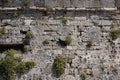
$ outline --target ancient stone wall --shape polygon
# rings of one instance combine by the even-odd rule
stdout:
[[[116,7],[115,4],[115,0],[28,0],[28,3],[27,4],[31,7],[52,7],[50,8],[59,7],[65,7],[72,8],[76,7],[81,8],[96,8],[94,7],[100,8],[98,7],[107,8],[115,8]],[[9,2],[4,5],[7,7],[19,7],[23,4],[24,0],[10,0]]]
[[[115,0],[116,5],[120,10],[120,1],[119,0]]]
[[[91,10],[84,11],[78,10],[67,11],[63,10],[57,11],[57,10],[52,12],[48,10],[49,11],[36,11],[38,10],[31,11],[27,10],[19,11],[17,10],[19,15],[13,17],[14,12],[9,12],[9,13],[3,9],[4,12],[0,12],[0,17],[1,21],[0,23],[1,27],[0,28],[5,27],[6,31],[1,37],[0,35],[0,43],[7,43],[16,44],[23,41],[25,37],[25,32],[30,31],[32,32],[34,36],[33,38],[29,40],[29,44],[26,44],[26,52],[22,54],[15,54],[23,59],[23,61],[28,61],[33,60],[36,64],[36,66],[27,73],[20,76],[19,75],[15,75],[16,80],[35,80],[33,79],[40,80],[82,80],[81,75],[83,73],[85,74],[86,78],[86,80],[119,80],[120,78],[120,34],[119,36],[120,28],[120,15],[118,14],[112,13],[112,11],[95,10],[89,11]],[[102,7],[110,9],[111,8],[115,8],[115,1],[113,0],[44,0],[46,1],[38,0],[31,0],[30,4],[28,5],[32,7],[36,6],[40,6],[48,7],[48,9],[56,7],[68,7],[91,8],[97,8]],[[65,71],[62,76],[61,75],[58,79],[55,75],[53,71],[53,64],[54,60],[57,55],[63,55],[68,58],[68,62],[67,62],[65,67]],[[72,38],[72,42],[68,45],[64,44],[65,39],[69,34]],[[115,31],[117,30],[119,31],[114,33],[118,35],[116,39],[111,38],[114,36],[116,37],[116,35],[112,35],[111,31]],[[18,6],[18,7],[22,4],[20,0],[13,0],[13,2],[16,3],[14,1],[18,1],[18,5],[13,4],[14,6]],[[4,21],[8,21],[9,24],[3,26],[4,22]],[[7,4],[5,5],[7,6],[11,6],[12,8],[12,2]],[[47,39],[48,43],[44,45],[44,41]]]
[[[118,15],[116,16],[112,14],[104,12],[105,13],[95,12],[96,13],[86,12],[87,13],[77,12],[76,15],[72,12],[66,12],[68,13],[63,16],[64,15],[57,15],[39,16],[42,14],[38,13],[33,13],[38,17],[36,18],[32,16],[32,18],[29,17],[29,20],[26,21],[27,25],[30,26],[30,30],[33,32],[34,36],[30,43],[30,47],[32,48],[32,51],[27,53],[28,54],[23,54],[23,57],[24,61],[32,60],[36,62],[37,64],[30,72],[24,75],[22,75],[20,79],[33,79],[33,78],[45,80],[60,80],[58,79],[65,80],[77,80],[81,79],[81,74],[84,73],[86,74],[86,80],[100,80],[98,79],[106,80],[110,80],[108,79],[115,80],[119,80],[119,74],[120,68],[119,64],[120,60],[119,61],[120,55],[119,56],[120,48],[120,37],[116,38],[118,39],[112,40],[112,39],[110,31],[114,29],[120,30],[120,16]],[[56,55],[65,55],[65,56],[70,58],[70,62],[67,63],[64,74],[59,78],[56,78],[51,70],[54,59]],[[72,42],[67,46],[63,46],[59,44],[58,45],[59,39],[60,39],[64,41],[67,35],[71,35],[72,39]],[[62,21],[63,17],[66,17],[68,20],[66,24],[63,24]],[[45,40],[48,39],[49,44],[43,44],[44,40]],[[93,71],[93,76],[90,75],[90,71]],[[88,42],[92,45],[88,47],[87,48]],[[28,15],[32,15],[30,14],[25,14]],[[18,78],[16,75],[16,79]],[[29,24],[27,23],[30,22]]]

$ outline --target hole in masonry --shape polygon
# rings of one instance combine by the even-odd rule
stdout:
[[[21,35],[22,34],[26,34],[27,32],[28,31],[24,31],[20,30]]]
[[[59,38],[58,43],[59,45],[63,47],[67,45],[65,41],[60,39]]]
[[[24,52],[24,45],[22,44],[17,44],[13,45],[0,45],[0,53],[1,53],[7,50],[12,49],[19,51]]]

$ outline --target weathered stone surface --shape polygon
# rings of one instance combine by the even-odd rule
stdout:
[[[20,14],[21,15],[17,18],[10,18],[12,13],[7,15],[2,13],[0,17],[1,19],[0,25],[2,26],[6,20],[10,23],[6,26],[4,26],[6,30],[6,31],[4,35],[0,35],[0,44],[23,44],[23,40],[25,39],[25,35],[26,31],[30,31],[32,32],[34,36],[30,41],[29,45],[27,45],[31,50],[25,53],[20,55],[15,55],[17,56],[21,56],[23,59],[23,61],[27,61],[31,60],[36,62],[36,66],[32,69],[26,74],[22,75],[19,79],[22,80],[28,80],[33,79],[34,75],[38,80],[81,80],[80,74],[84,73],[86,74],[87,80],[100,80],[98,79],[105,80],[119,80],[120,76],[120,59],[119,61],[120,55],[120,35],[116,40],[112,40],[111,37],[110,31],[114,26],[114,29],[120,29],[120,15],[116,14],[112,15],[114,13],[95,11],[94,13],[89,11],[83,12],[75,11],[63,13],[58,11],[58,12],[49,15],[43,16],[42,12],[35,12]],[[76,7],[89,9],[94,8],[98,8],[100,7],[109,9],[114,8],[115,8],[115,1],[113,0],[29,0],[31,1],[29,5],[32,7],[36,7],[35,6],[52,8],[57,7],[72,7],[72,8]],[[63,55],[67,57],[68,59],[64,74],[59,78],[58,77],[57,79],[52,70],[54,60],[56,55]],[[66,37],[66,36],[71,35],[72,39],[72,41],[70,45],[64,46],[59,45],[58,41],[60,39],[64,41]],[[7,6],[9,7],[20,6],[22,2],[17,0],[16,0],[14,1],[13,1],[13,6],[9,5],[12,3],[11,1]],[[66,17],[68,20],[67,24],[63,24],[62,21],[63,17]],[[49,44],[43,44],[43,43],[45,39],[48,39]],[[89,76],[91,69],[93,72],[93,76],[92,78],[90,74]],[[22,24],[22,20],[25,20],[25,24],[23,26]],[[5,55],[0,54],[0,58],[3,58]],[[104,72],[100,69],[104,67]],[[17,77],[16,75],[16,80],[18,80],[18,75]],[[113,23],[115,24],[113,27]],[[90,45],[89,47],[86,45]]]
[[[70,8],[68,7],[73,8],[77,7],[80,8],[100,8],[98,7],[107,8],[114,8],[116,4],[119,8],[119,1],[117,0],[36,0],[32,1],[34,0],[29,0],[28,4],[27,2],[28,6],[33,7],[46,7],[50,8],[59,7],[66,7]],[[4,5],[7,7],[17,7],[24,6],[24,4],[23,6],[24,0],[10,0],[10,2]]]

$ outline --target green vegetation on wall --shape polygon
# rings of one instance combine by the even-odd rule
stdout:
[[[15,18],[19,16],[20,15],[16,12],[14,13],[13,14],[14,19]]]
[[[72,39],[70,35],[68,35],[65,40],[66,44],[69,45],[72,41]]]
[[[64,17],[63,19],[62,17],[62,23],[66,24],[68,22],[68,18]]]
[[[13,55],[7,55],[4,60],[3,58],[0,62],[0,74],[3,78],[3,80],[14,80],[14,75],[16,67],[16,61]]]
[[[25,38],[29,38],[29,39],[34,37],[33,33],[30,31],[29,30],[26,34]]]
[[[46,38],[43,42],[43,44],[49,44],[49,40],[47,39]]]
[[[11,49],[9,50],[8,50],[4,52],[2,52],[6,54],[5,58],[2,58],[0,61],[0,75],[2,76],[3,80],[15,80],[14,74],[16,73],[20,73],[20,74],[24,72],[26,73],[35,66],[35,63],[31,61],[24,62],[20,62],[22,61],[21,58],[14,57],[14,54],[17,52],[15,50]]]
[[[32,69],[35,65],[36,64],[32,61],[27,61],[29,62],[22,62],[18,65],[16,69],[17,71],[17,73],[23,74],[28,73],[30,69]]]
[[[66,58],[62,56],[59,55],[57,56],[56,57],[54,60],[53,66],[57,77],[60,77],[64,72],[65,67],[66,63]]]
[[[83,73],[80,75],[82,80],[86,80],[86,75],[87,74]]]
[[[13,49],[9,49],[9,50],[2,52],[5,54],[10,55],[14,55],[17,51]]]
[[[0,28],[0,35],[1,35],[5,34],[6,30],[4,27],[2,28]]]
[[[120,29],[116,30],[112,30],[110,31],[112,40],[114,40],[118,38],[120,34]]]

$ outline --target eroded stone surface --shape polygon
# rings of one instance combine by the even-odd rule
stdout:
[[[21,31],[30,31],[32,32],[34,36],[30,41],[29,45],[27,45],[28,48],[29,46],[32,50],[20,55],[17,54],[16,56],[21,56],[23,59],[23,61],[27,61],[31,60],[36,62],[36,66],[26,74],[22,75],[19,79],[17,75],[15,80],[29,80],[34,78],[34,77],[38,80],[81,80],[80,74],[85,73],[86,73],[87,80],[119,80],[120,78],[120,59],[119,61],[120,56],[119,51],[120,53],[120,38],[119,36],[116,40],[112,40],[110,35],[110,31],[113,26],[111,25],[115,24],[113,29],[120,29],[120,15],[118,14],[112,14],[108,12],[100,12],[95,11],[97,12],[66,12],[66,14],[61,14],[61,12],[56,12],[56,15],[52,14],[47,16],[43,16],[43,14],[38,12],[34,13],[35,12],[20,14],[19,18],[14,18],[10,19],[11,15],[1,14],[0,18],[1,18],[0,24],[3,25],[4,22],[7,21],[9,22],[9,25],[5,26],[6,31],[5,35],[0,36],[0,44],[23,44],[23,41],[25,37],[25,34],[21,33]],[[44,5],[49,7],[80,7],[78,8],[102,7],[112,9],[110,8],[115,8],[115,1],[113,0],[59,0],[52,0],[50,1],[46,0],[40,3],[39,4],[39,0],[31,0],[31,7],[35,6],[33,5],[40,6],[44,6]],[[54,59],[56,55],[64,55],[69,58],[69,60],[66,65],[64,74],[59,78],[55,77],[52,71],[52,66]],[[70,45],[66,46],[62,46],[58,43],[59,39],[63,40],[64,41],[66,37],[66,36],[71,35],[72,39],[72,41]],[[68,22],[65,24],[62,23],[62,18],[65,17],[68,19]],[[19,6],[21,2],[17,0],[14,1],[14,6]],[[43,44],[43,43],[45,39],[48,39],[49,43],[50,44]],[[87,47],[88,42],[91,42],[91,46]],[[23,26],[22,24],[22,20],[25,20],[25,24]],[[90,71],[93,71],[93,76],[90,75]],[[0,58],[5,57],[1,53]],[[101,70],[102,67],[105,67],[104,71]],[[6,6],[10,6],[10,3],[9,5]],[[37,5],[40,4],[42,5]]]

